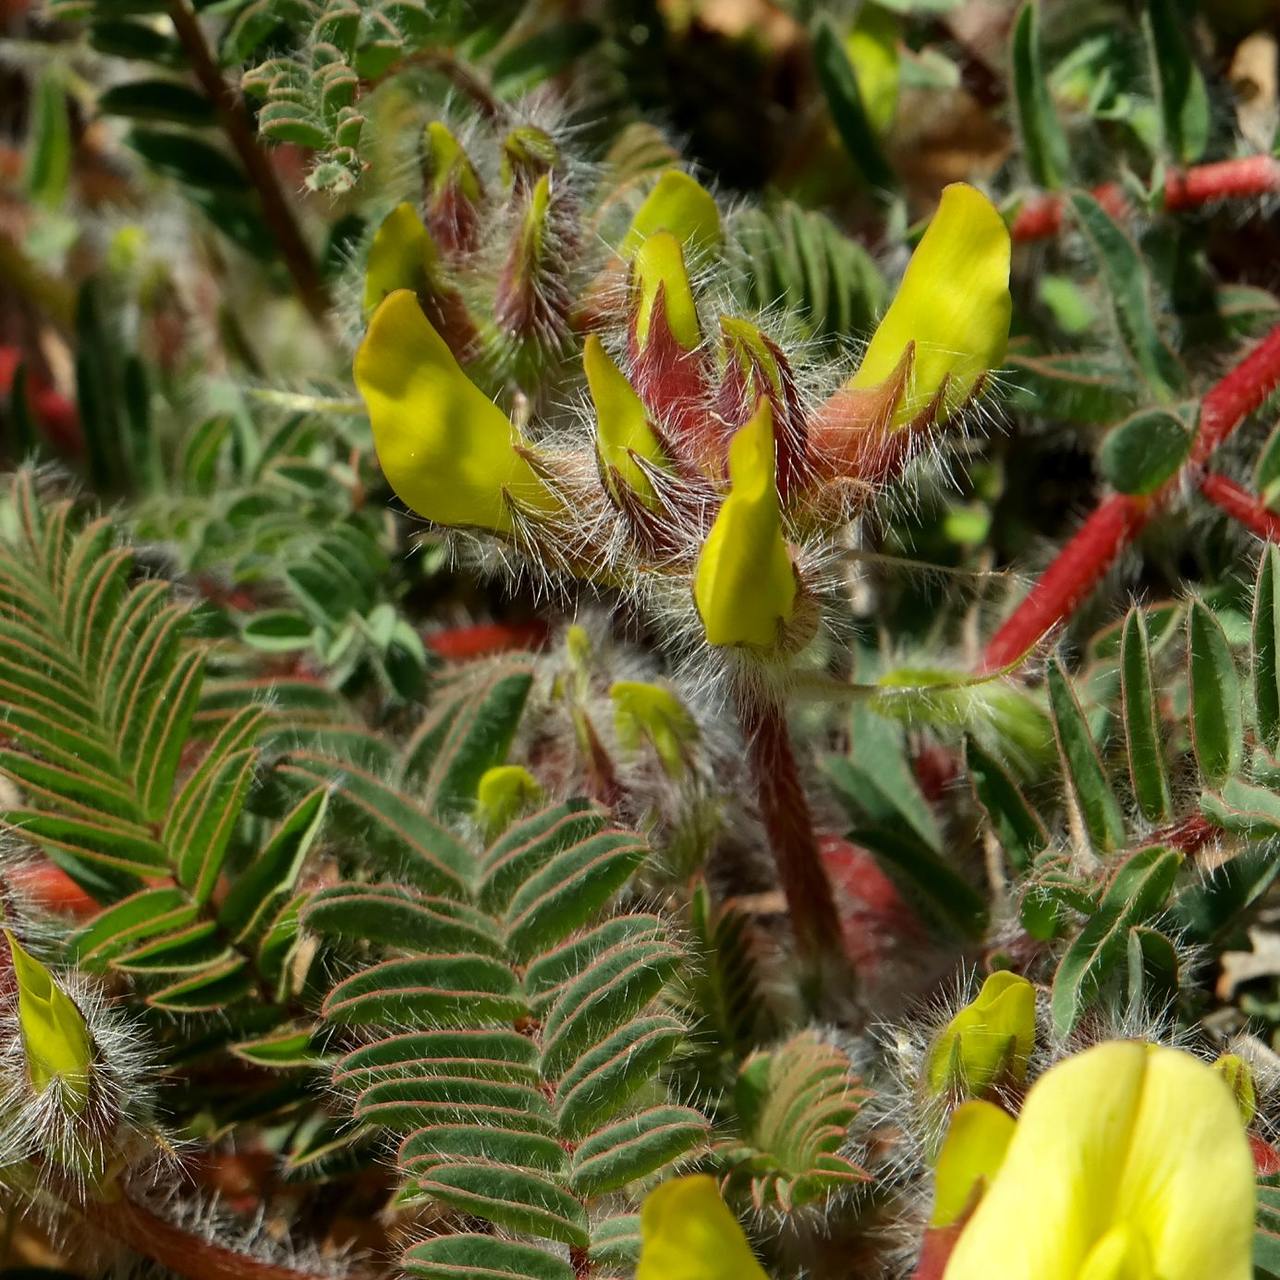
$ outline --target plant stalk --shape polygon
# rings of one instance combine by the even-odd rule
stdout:
[[[772,850],[798,950],[810,960],[829,964],[844,957],[843,931],[830,882],[822,863],[817,836],[798,768],[783,708],[777,702],[740,690],[737,702],[740,722],[758,792],[760,815]]]
[[[318,1280],[313,1274],[296,1268],[255,1258],[225,1247],[163,1219],[146,1208],[122,1195],[120,1199],[110,1202],[90,1202],[77,1207],[82,1216],[96,1228],[134,1252],[189,1280]]]
[[[1280,190],[1280,160],[1266,155],[1256,155],[1192,167],[1184,171],[1173,171],[1167,176],[1161,205],[1165,211],[1172,212],[1194,208],[1225,199],[1253,198]],[[1044,194],[1027,202],[1014,219],[1010,231],[1014,241],[1026,242],[1052,238],[1061,230],[1064,220],[1064,198],[1057,194]],[[1132,210],[1122,186],[1113,182],[1093,188],[1091,193],[1112,216],[1119,218],[1129,216]]]
[[[1197,478],[1210,457],[1248,415],[1261,406],[1280,385],[1280,326],[1276,326],[1243,360],[1210,389],[1202,400],[1198,428],[1186,465],[1153,495],[1142,497],[1121,494],[1109,495],[1099,504],[987,645],[982,664],[984,671],[1000,670],[1018,662],[1051,630],[1069,618],[1078,604],[1086,597],[1153,516],[1182,490],[1189,478],[1200,487],[1204,482]],[[1215,481],[1209,489],[1221,491],[1222,485]]]
[[[215,105],[225,133],[259,197],[264,218],[276,242],[302,303],[319,326],[328,330],[330,297],[271,162],[259,142],[241,94],[226,81],[215,61],[198,20],[187,0],[169,0],[167,11],[198,82]]]
[[[1259,498],[1228,478],[1219,474],[1205,475],[1201,483],[1201,491],[1206,498],[1259,537],[1271,541],[1280,541],[1280,516],[1270,510]]]

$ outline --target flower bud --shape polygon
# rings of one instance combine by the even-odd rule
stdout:
[[[36,1093],[42,1093],[57,1082],[61,1089],[61,1099],[70,1111],[78,1114],[88,1102],[90,1073],[93,1061],[93,1044],[85,1020],[72,999],[60,988],[47,968],[23,949],[9,930],[5,930],[18,991],[18,1018],[29,1080]]]
[[[424,168],[427,224],[446,253],[468,253],[476,247],[479,225],[479,207],[483,194],[478,174],[462,146],[443,123],[432,120],[424,131]]]
[[[552,136],[543,129],[530,125],[514,128],[503,141],[501,168],[503,181],[518,192],[548,173],[560,160],[560,151]]]
[[[1030,1089],[999,1171],[959,1237],[943,1276],[950,1280],[1251,1280],[1256,1175],[1235,1099],[1220,1074],[1184,1051],[1132,1042],[1108,1042],[1057,1064]]]
[[[697,740],[698,732],[696,724],[686,708],[671,690],[656,684],[631,681],[617,681],[611,686],[610,696],[614,706],[615,729],[622,744],[630,750],[635,750],[645,738],[652,744],[668,776],[678,778],[686,772],[686,746]]]
[[[1027,979],[1007,971],[997,971],[986,979],[977,997],[955,1015],[935,1041],[928,1056],[924,1075],[930,1092],[954,1091],[979,1096],[1001,1081],[1023,1082],[1035,1037],[1036,996],[1034,986]]]
[[[445,281],[441,272],[438,249],[430,233],[411,204],[401,203],[386,217],[373,238],[367,260],[363,303],[366,315],[372,313],[395,290],[411,290],[417,298],[419,305],[454,353],[464,358],[475,342],[475,329],[462,296]]]
[[[636,213],[620,246],[621,256],[629,261],[649,236],[661,231],[669,233],[677,239],[690,259],[695,260],[718,250],[722,237],[720,213],[714,197],[694,179],[676,168],[663,173]]]
[[[645,404],[605,351],[597,334],[587,336],[584,351],[584,368],[597,419],[597,451],[604,483],[615,502],[623,506],[626,494],[633,494],[648,508],[655,511],[661,505],[646,468],[663,471],[672,467],[665,448],[652,426]]]
[[[724,421],[735,428],[749,418],[759,397],[767,397],[772,411],[776,452],[776,483],[780,498],[784,503],[797,482],[807,472],[805,411],[792,369],[784,353],[764,332],[748,321],[723,316],[720,321],[726,365],[717,396],[717,409]]]
[[[559,237],[556,228],[560,213],[552,175],[546,172],[533,184],[499,281],[494,303],[495,320],[502,331],[511,337],[525,339],[544,348],[558,347],[566,330],[571,302]]]
[[[493,840],[506,828],[517,815],[537,802],[542,795],[542,789],[526,768],[516,765],[502,765],[487,769],[478,782],[475,812],[476,819],[487,840]]]
[[[719,1194],[714,1179],[707,1175],[692,1175],[664,1182],[647,1195],[641,1210],[641,1251],[635,1280],[767,1280],[741,1228]]]
[[[393,292],[376,310],[354,360],[354,378],[368,412],[380,465],[397,495],[414,511],[442,525],[483,528],[508,535],[514,532],[516,510],[533,519],[559,514],[563,507],[530,462],[530,454],[512,422],[467,376],[407,289]]]
[[[934,1204],[929,1226],[935,1228],[949,1227],[968,1217],[997,1174],[1015,1130],[1015,1120],[1000,1107],[982,1100],[971,1100],[957,1107],[952,1114],[946,1136],[935,1163],[935,1183]]]
[[[1230,1088],[1239,1108],[1244,1123],[1247,1128],[1255,1118],[1257,1103],[1256,1089],[1252,1068],[1246,1060],[1234,1053],[1228,1053],[1220,1056],[1213,1065],[1214,1070],[1222,1076]]]
[[[730,491],[717,514],[697,562],[694,585],[695,602],[710,645],[744,645],[771,650],[779,644],[781,628],[794,617],[798,584],[783,531],[776,485],[772,415],[768,400],[761,398],[753,417],[731,439],[728,456]]]
[[[635,307],[633,325],[633,341],[638,354],[644,354],[655,348],[664,349],[672,344],[685,354],[694,350],[702,341],[696,306],[680,243],[672,233],[663,231],[652,234],[641,243],[633,257],[633,273],[635,292]]]

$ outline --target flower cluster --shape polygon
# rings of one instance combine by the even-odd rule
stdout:
[[[855,370],[836,388],[808,385],[761,317],[716,313],[716,284],[724,228],[711,194],[675,168],[661,174],[603,261],[592,262],[583,295],[575,298],[569,282],[581,273],[584,237],[574,232],[574,201],[551,151],[507,140],[510,185],[521,210],[488,323],[490,334],[578,334],[589,406],[587,431],[540,413],[532,423],[517,422],[476,383],[488,371],[481,323],[468,311],[450,271],[474,240],[483,205],[477,171],[457,142],[438,129],[425,210],[403,203],[382,223],[369,252],[364,299],[370,320],[353,367],[385,475],[406,506],[439,525],[481,532],[542,577],[566,575],[627,594],[651,615],[668,620],[685,644],[769,659],[804,647],[820,620],[824,565],[835,535],[883,484],[898,475],[921,441],[972,401],[1003,356],[1009,328],[1009,235],[997,210],[972,186],[950,186],[913,256],[899,290]]]

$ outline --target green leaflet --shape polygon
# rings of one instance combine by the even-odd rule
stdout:
[[[1150,59],[1151,79],[1155,88],[1162,130],[1163,149],[1166,157],[1177,165],[1189,165],[1202,158],[1208,142],[1211,124],[1210,102],[1204,79],[1193,58],[1187,37],[1187,26],[1183,10],[1177,0],[1147,0],[1143,21]]]
[[[1023,873],[1030,869],[1036,855],[1049,845],[1049,835],[1040,817],[1030,806],[1009,771],[993,756],[989,754],[971,738],[966,738],[965,760],[971,785],[1015,871]]]
[[[1070,175],[1072,167],[1067,140],[1055,110],[1046,74],[1041,64],[1038,31],[1038,8],[1036,0],[1029,0],[1019,12],[1012,31],[1010,55],[1018,129],[1022,141],[1023,157],[1031,180],[1037,186],[1048,189],[1060,188]]]
[[[1172,805],[1156,703],[1156,695],[1151,666],[1151,658],[1144,614],[1139,609],[1131,609],[1124,622],[1121,651],[1122,694],[1126,743],[1130,776],[1135,797],[1143,814],[1149,821],[1157,822],[1169,819]]]
[[[1254,591],[1252,622],[1252,669],[1254,698],[1258,732],[1266,748],[1274,755],[1280,748],[1280,549],[1269,543],[1260,556]]]
[[[1188,663],[1191,688],[1190,724],[1197,760],[1202,774],[1210,784],[1219,784],[1239,771],[1243,760],[1244,728],[1240,681],[1222,625],[1207,606],[1198,600],[1192,602],[1188,612],[1187,629]]]
[[[1055,974],[1051,1002],[1054,1025],[1059,1034],[1069,1034],[1084,1009],[1125,958],[1129,928],[1147,921],[1164,908],[1183,860],[1178,851],[1156,846],[1133,854],[1116,872],[1097,909],[1069,947]]]
[[[1055,660],[1048,668],[1048,685],[1050,704],[1064,773],[1079,806],[1090,838],[1096,848],[1106,853],[1123,847],[1126,836],[1122,810],[1105,772],[1079,702],[1060,664]]]

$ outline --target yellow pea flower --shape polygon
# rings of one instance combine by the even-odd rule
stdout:
[[[980,1100],[972,1100],[956,1108],[951,1117],[945,1140],[935,1163],[935,1182],[934,1205],[929,1226],[933,1228],[946,1227],[958,1222],[968,1213],[994,1179],[1005,1157],[1016,1127],[1014,1119],[999,1106]]]
[[[931,1092],[956,1089],[979,1095],[1003,1077],[1018,1083],[1024,1079],[1035,1036],[1035,988],[1027,979],[1007,971],[996,971],[986,979],[977,997],[951,1019],[931,1048],[926,1065],[926,1079]]]
[[[367,259],[363,302],[365,313],[371,313],[390,293],[403,289],[426,295],[434,290],[438,259],[437,249],[427,228],[411,204],[403,202],[388,214],[374,236]]]
[[[713,645],[746,645],[768,649],[778,644],[779,628],[794,616],[797,591],[796,575],[782,530],[779,499],[775,483],[775,454],[770,403],[761,398],[751,419],[734,434],[728,449],[729,493],[721,506],[699,556],[695,572],[694,596],[708,642]]]
[[[412,292],[398,289],[377,308],[354,360],[354,379],[368,411],[379,462],[395,492],[411,509],[443,525],[480,527],[507,534],[514,531],[513,503],[532,516],[551,516],[562,510],[561,504],[529,462],[523,441],[509,419],[465,374],[444,341],[423,314]]]
[[[707,254],[718,248],[722,236],[720,213],[714,197],[693,178],[677,169],[669,169],[663,173],[636,213],[620,246],[620,254],[628,261],[650,236],[659,231],[671,233],[692,258]]]
[[[1042,1077],[1029,1092],[1007,1152],[990,1187],[960,1235],[943,1280],[1244,1280],[1251,1279],[1256,1174],[1235,1098],[1219,1073],[1184,1051],[1132,1042],[1108,1042],[1060,1063]]]
[[[914,252],[896,296],[876,330],[863,361],[846,389],[863,393],[890,383],[906,358],[910,361],[905,383],[891,416],[894,429],[912,423],[936,407],[936,422],[944,421],[967,401],[985,375],[1003,360],[1007,344],[1011,311],[1009,280],[1011,244],[1008,228],[992,203],[972,186],[958,182],[945,188],[936,214]]]
[[[615,499],[622,497],[617,488],[619,483],[638,496],[646,506],[655,509],[660,505],[652,483],[640,461],[658,469],[669,470],[671,465],[663,445],[652,427],[646,407],[627,379],[610,358],[597,335],[591,333],[585,341],[584,368],[597,419],[597,450],[606,486]]]
[[[719,1194],[714,1179],[706,1175],[695,1175],[669,1180],[648,1193],[641,1210],[642,1247],[635,1280],[767,1280],[767,1276],[755,1258],[741,1228]]]
[[[8,943],[18,992],[19,1027],[30,1081],[36,1092],[43,1093],[56,1080],[61,1082],[64,1100],[71,1111],[79,1113],[88,1101],[90,1071],[93,1059],[92,1040],[83,1016],[71,998],[60,988],[47,968],[23,949],[7,928],[4,932]]]

